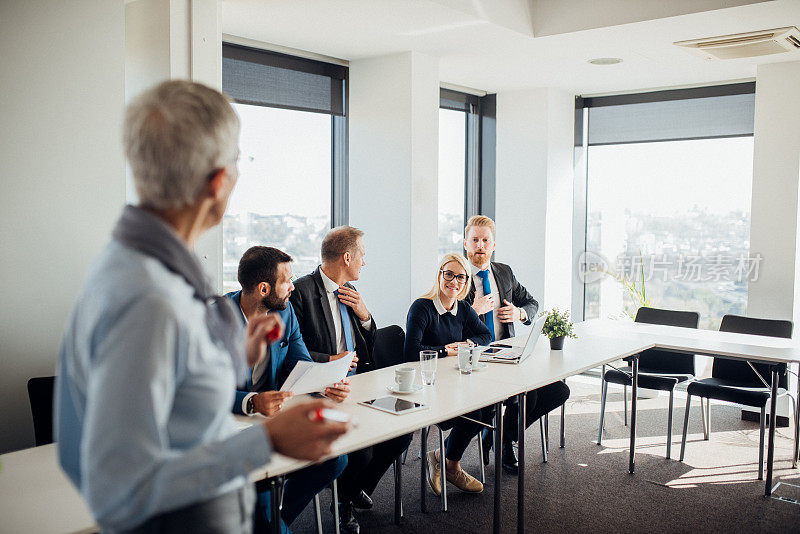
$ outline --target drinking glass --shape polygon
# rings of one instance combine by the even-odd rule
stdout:
[[[461,374],[471,374],[473,369],[472,354],[472,349],[469,343],[460,343],[458,346],[457,356],[458,354],[458,366]]]
[[[433,385],[434,383],[437,366],[437,351],[429,350],[422,350],[420,353],[420,360],[421,364],[420,367],[423,383],[426,385]]]

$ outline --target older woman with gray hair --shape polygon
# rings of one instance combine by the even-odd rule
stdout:
[[[81,492],[103,531],[170,532],[248,532],[251,527],[254,494],[247,475],[277,452],[302,459],[317,460],[329,453],[332,441],[347,430],[347,425],[314,421],[311,416],[324,402],[305,403],[288,409],[261,424],[239,431],[231,413],[237,379],[266,355],[269,342],[282,334],[281,319],[269,314],[249,322],[243,339],[239,319],[226,299],[216,296],[192,250],[198,238],[221,220],[237,177],[239,121],[223,94],[202,85],[185,81],[168,81],[144,93],[130,105],[125,116],[124,143],[139,198],[139,206],[126,206],[112,233],[112,239],[94,263],[68,323],[61,348],[56,386],[56,432],[60,464]]]

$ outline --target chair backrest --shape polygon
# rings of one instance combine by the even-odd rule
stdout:
[[[695,375],[695,359],[694,354],[649,349],[640,354],[639,363],[640,369],[671,374],[686,374]],[[647,307],[640,307],[637,312],[634,322],[691,328],[698,328],[699,314],[695,312],[670,310]]]
[[[793,326],[792,321],[754,318],[734,315],[725,315],[722,320],[719,331],[731,332],[783,338],[791,338]],[[743,387],[764,387],[763,383],[756,375],[747,362],[721,358],[714,358],[712,368],[712,377],[732,382]],[[768,384],[771,382],[771,370],[768,364],[752,362],[755,368]],[[779,387],[787,388],[788,378],[785,372],[780,374]]]
[[[384,368],[403,363],[405,363],[404,350],[405,333],[402,327],[395,325],[391,325],[377,330],[375,344],[373,351],[373,358],[376,368]]]
[[[27,385],[34,427],[35,439],[36,446],[45,445],[53,442],[53,411],[54,379],[53,375],[44,377],[36,377],[28,380]]]

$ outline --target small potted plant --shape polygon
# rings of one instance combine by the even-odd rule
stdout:
[[[562,350],[565,337],[577,338],[573,331],[573,324],[569,319],[569,311],[560,312],[558,308],[554,308],[549,311],[540,313],[540,317],[546,315],[546,319],[543,328],[543,332],[550,340],[551,350]]]

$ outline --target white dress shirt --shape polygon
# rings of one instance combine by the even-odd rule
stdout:
[[[339,305],[340,301],[334,291],[338,290],[339,286],[327,276],[321,268],[319,270],[327,295],[334,323],[335,337],[337,341],[337,354],[347,350],[342,323],[342,319]],[[372,323],[371,317],[364,321],[360,321],[363,328],[369,329]],[[352,342],[355,344],[355,337]]]
[[[500,298],[495,278],[490,264],[488,269],[489,273],[488,278],[491,290],[490,293],[493,299],[493,318],[495,338],[497,340],[501,330],[501,323],[498,317],[497,309],[506,305]],[[483,288],[483,280],[477,274],[481,269],[470,263],[472,276],[471,280],[475,288],[475,300],[485,295]]]
[[[443,315],[446,313],[450,313],[454,316],[458,315],[457,314],[458,308],[458,303],[456,300],[450,310],[448,310],[445,308],[438,295],[437,295],[432,299],[434,307],[439,315]]]

